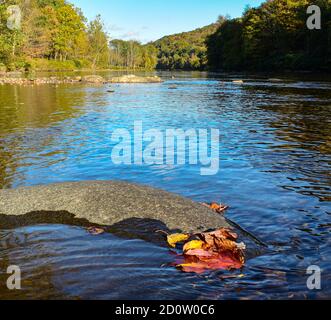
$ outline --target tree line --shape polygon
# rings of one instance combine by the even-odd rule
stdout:
[[[97,16],[93,21],[88,22],[80,10],[65,0],[8,0],[0,2],[0,69],[5,67],[10,70],[35,68],[44,69],[114,68],[143,69],[151,69],[218,70],[282,70],[286,69],[299,70],[308,70],[331,69],[331,0],[268,0],[256,8],[247,7],[241,18],[233,19],[221,16],[216,23],[191,31],[164,37],[156,41],[143,45],[137,41],[113,40],[107,33],[101,17]],[[321,8],[322,18],[322,28],[318,30],[309,30],[306,25],[307,19],[307,7],[312,4],[317,5]],[[7,26],[15,11],[7,8],[17,4],[21,11],[21,24],[19,28]]]

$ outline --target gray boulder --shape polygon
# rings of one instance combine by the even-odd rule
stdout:
[[[186,198],[160,190],[124,182],[106,181],[69,183],[0,190],[0,216],[23,216],[29,213],[38,212],[44,212],[50,215],[60,212],[66,212],[72,214],[78,219],[84,219],[94,224],[110,226],[131,219],[147,219],[161,222],[170,230],[176,230],[186,232],[197,232],[229,226],[225,218],[200,204]]]

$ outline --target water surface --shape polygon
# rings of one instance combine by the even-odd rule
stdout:
[[[139,293],[140,298],[180,299],[269,298],[331,298],[331,256],[330,241],[331,221],[331,82],[292,77],[275,82],[261,76],[245,76],[245,85],[233,84],[231,80],[239,76],[209,75],[205,73],[176,73],[174,80],[169,73],[162,73],[166,82],[162,84],[114,85],[115,94],[107,93],[107,87],[70,85],[23,87],[0,85],[0,189],[68,181],[114,179],[146,184],[180,194],[198,201],[221,201],[231,205],[228,217],[269,245],[268,253],[248,261],[246,267],[232,276],[219,272],[199,276],[181,273],[171,267],[163,267],[172,258],[166,248],[140,240],[120,238],[113,234],[106,234],[97,238],[87,235],[85,230],[79,226],[39,225],[0,231],[3,246],[0,252],[0,297],[47,298],[137,298],[139,288],[147,288]],[[112,132],[117,128],[132,130],[134,120],[143,120],[144,130],[175,128],[219,128],[221,135],[220,150],[220,172],[214,176],[200,176],[200,166],[190,165],[180,166],[150,165],[134,166],[114,165],[110,158]],[[5,279],[4,268],[8,263],[22,265],[24,289],[20,292],[8,292],[1,283]],[[322,291],[308,291],[306,269],[313,264],[322,267]],[[176,85],[178,89],[170,90],[170,85]],[[236,274],[244,274],[237,279]]]

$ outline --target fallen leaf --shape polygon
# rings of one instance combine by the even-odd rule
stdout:
[[[215,240],[228,240],[235,241],[238,239],[238,235],[230,230],[226,228],[221,228],[221,229],[211,232],[204,233],[198,234],[198,236],[201,240],[205,242],[209,245],[211,246],[215,246]]]
[[[210,206],[211,209],[215,210],[219,209],[220,205],[216,203],[211,203]]]
[[[209,270],[229,270],[242,268],[245,262],[244,250],[247,248],[243,242],[237,244],[238,235],[226,227],[211,232],[207,232],[194,235],[200,238],[197,240],[192,240],[184,244],[183,249],[183,254],[179,255],[174,252],[176,256],[176,261],[170,265],[175,266],[185,272],[203,273]],[[191,235],[185,234],[177,234],[167,235],[168,242],[171,247],[175,248],[177,243],[186,241],[190,239]],[[163,230],[162,233],[166,233]]]
[[[167,241],[170,247],[175,248],[177,244],[178,243],[183,242],[189,239],[190,237],[190,235],[186,234],[172,234],[167,236]]]
[[[178,265],[176,267],[180,269],[184,272],[189,273],[194,273],[201,274],[205,272],[206,272],[206,264],[202,262],[198,262],[196,263],[190,263]]]
[[[184,253],[190,250],[201,249],[203,249],[205,245],[205,242],[204,242],[200,240],[193,240],[189,242],[184,245],[183,249]]]
[[[95,227],[91,227],[87,228],[87,230],[90,234],[95,235],[99,235],[105,233],[105,230],[103,228]]]
[[[211,258],[215,255],[213,253],[206,250],[200,249],[193,249],[185,252],[185,255],[188,256],[194,256],[200,258]]]
[[[238,248],[237,243],[231,240],[223,239],[215,239],[215,244],[217,248],[217,251],[229,251],[234,252],[239,249]]]
[[[210,204],[205,203],[201,203],[202,205],[207,207],[220,214],[222,214],[227,210],[229,209],[229,206],[223,204],[219,204],[214,202]]]
[[[230,255],[226,253],[220,253],[210,258],[203,260],[200,259],[196,261],[192,261],[189,256],[189,261],[183,261],[185,262],[176,266],[179,268],[184,272],[192,272],[200,274],[205,272],[209,270],[225,270],[238,269],[242,268],[243,265],[244,264],[234,258]]]

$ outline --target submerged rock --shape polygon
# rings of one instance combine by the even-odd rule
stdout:
[[[0,190],[0,217],[10,216],[16,220],[16,216],[34,217],[30,213],[43,212],[47,215],[56,215],[60,212],[66,212],[72,214],[78,219],[85,219],[94,224],[110,226],[132,219],[148,219],[152,221],[160,221],[170,230],[179,230],[183,232],[198,232],[230,226],[224,217],[215,213],[210,209],[183,197],[153,188],[123,182],[105,181],[87,182],[69,183],[30,187],[16,189]]]
[[[118,77],[114,77],[110,79],[110,82],[113,83],[161,83],[162,81],[162,79],[161,78],[156,76],[146,77],[142,77],[134,75],[123,75],[125,76]]]

